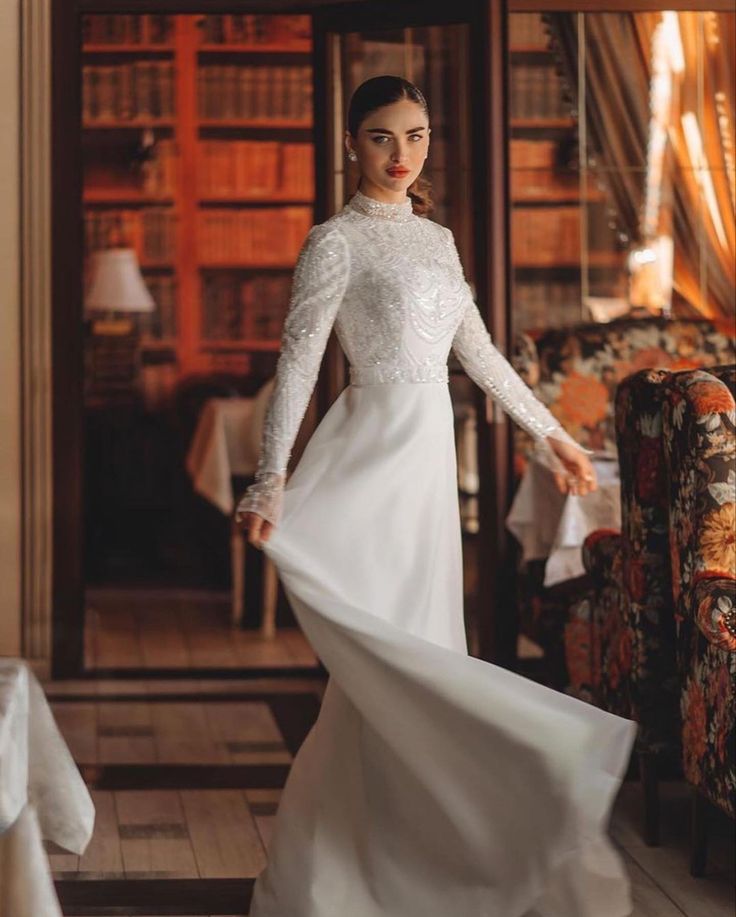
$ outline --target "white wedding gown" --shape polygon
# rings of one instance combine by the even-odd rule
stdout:
[[[250,917],[623,917],[631,912],[628,881],[621,861],[606,835],[608,816],[628,761],[635,725],[468,655],[464,629],[461,544],[453,421],[446,362],[451,345],[470,376],[536,439],[542,460],[555,463],[544,436],[572,441],[492,344],[465,278],[451,231],[413,213],[410,199],[388,205],[357,192],[338,214],[311,229],[297,261],[273,394],[267,408],[257,478],[239,503],[238,514],[251,510],[278,523],[263,548],[275,564],[299,622],[330,675],[319,717],[295,759],[280,804],[266,870],[256,879]],[[350,381],[322,419],[284,489],[286,467],[332,324],[351,364]]]

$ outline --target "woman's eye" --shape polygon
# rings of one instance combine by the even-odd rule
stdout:
[[[374,143],[378,144],[385,140],[391,139],[387,136],[383,135],[384,136],[376,136],[372,138]],[[413,134],[408,136],[413,140],[420,141],[423,139],[421,134]]]

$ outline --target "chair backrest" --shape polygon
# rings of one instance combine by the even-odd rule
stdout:
[[[733,617],[736,600],[736,404],[734,400],[736,369],[735,365],[675,374],[670,381],[663,409],[663,444],[668,483],[669,541],[673,596],[680,633],[679,646],[685,657],[690,652],[693,628],[699,628],[712,644],[733,652],[736,648]]]
[[[672,609],[672,578],[669,548],[668,489],[662,433],[662,412],[672,374],[666,370],[644,370],[625,378],[618,387],[615,398],[615,430],[620,461],[623,579],[627,597],[625,612],[633,642],[630,693],[634,716],[641,725],[641,741],[647,748],[678,748],[681,730],[675,618]]]
[[[663,438],[669,488],[669,539],[675,614],[678,624],[678,659],[681,676],[682,758],[685,778],[733,819],[736,812],[736,616],[736,376],[736,365],[676,374],[671,381],[663,409]]]
[[[736,358],[736,341],[708,320],[652,318],[623,318],[606,324],[590,323],[519,336],[515,345],[514,365],[539,397],[552,411],[571,435],[588,448],[615,454],[616,441],[614,417],[615,388],[627,376],[643,369],[666,369],[672,372],[735,362]]]

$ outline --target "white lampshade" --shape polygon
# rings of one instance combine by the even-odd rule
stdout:
[[[94,254],[91,266],[91,280],[85,302],[87,311],[98,310],[129,312],[150,312],[155,310],[155,302],[146,286],[139,267],[135,251],[129,248],[112,248],[99,251]]]

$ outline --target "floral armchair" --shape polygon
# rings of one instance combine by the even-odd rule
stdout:
[[[515,342],[512,360],[516,369],[572,436],[589,449],[616,455],[614,412],[615,390],[624,378],[642,369],[659,368],[675,371],[736,362],[736,341],[707,320],[625,317],[609,323],[582,323],[576,326],[520,334]],[[516,442],[517,467],[522,470],[531,444],[523,431],[518,431]]]
[[[666,370],[644,370],[626,378],[617,389],[615,401],[616,434],[620,459],[622,533],[599,531],[587,537],[583,551],[584,565],[593,582],[590,594],[573,606],[565,631],[565,649],[572,692],[607,709],[634,718],[640,726],[636,747],[645,794],[645,837],[650,844],[658,843],[658,807],[657,776],[663,760],[678,760],[680,752],[679,678],[677,673],[675,625],[671,607],[672,584],[669,564],[667,487],[662,436],[662,403],[670,373]],[[580,635],[588,628],[588,660],[581,658]]]
[[[705,870],[705,799],[736,817],[736,410],[736,366],[677,374],[672,378],[663,408],[663,435],[669,492],[669,542],[675,619],[678,631],[677,655],[681,679],[682,747],[684,776],[696,790],[694,798],[694,837],[700,842],[694,847],[691,871],[698,876]]]
[[[564,637],[573,693],[615,712],[628,713],[640,723],[638,748],[645,793],[645,836],[650,843],[657,843],[657,765],[663,757],[682,759],[685,776],[696,789],[694,838],[705,838],[698,821],[703,819],[705,797],[734,815],[736,764],[734,760],[734,685],[736,681],[736,546],[734,528],[736,485],[736,444],[733,394],[736,366],[672,373],[662,370],[640,372],[623,381],[616,396],[616,429],[621,459],[622,503],[622,534],[606,531],[591,534],[584,545],[584,561],[593,583],[590,594],[573,606]],[[704,847],[694,846],[692,872],[703,871]]]
[[[618,385],[626,377],[640,370],[653,367],[675,371],[736,362],[736,341],[707,320],[625,317],[609,323],[583,323],[570,327],[520,334],[515,341],[512,362],[519,373],[565,427],[583,446],[616,457],[615,394]],[[561,686],[567,683],[564,658],[563,631],[571,602],[589,586],[584,579],[552,588],[544,588],[544,561],[531,561],[516,576],[516,586],[520,630],[543,646],[550,681]],[[533,444],[523,430],[515,429],[514,463],[518,475],[523,474]]]

